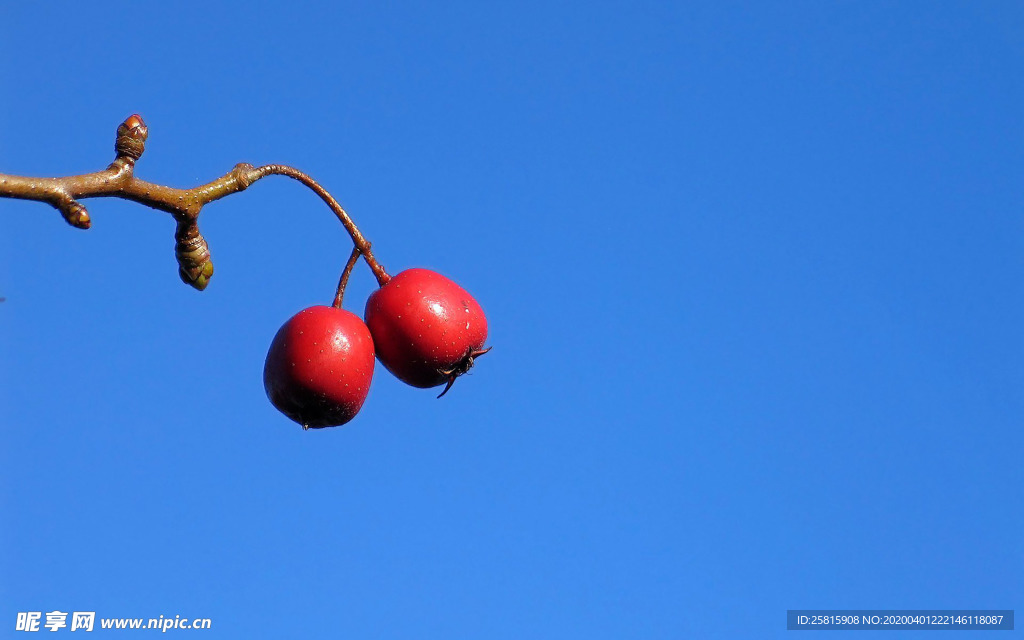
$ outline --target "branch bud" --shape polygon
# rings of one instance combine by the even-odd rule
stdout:
[[[59,200],[55,205],[65,220],[71,225],[80,229],[89,229],[91,225],[91,219],[84,205],[70,198]]]
[[[140,158],[145,148],[145,142],[148,137],[148,129],[141,117],[137,114],[132,114],[118,127],[115,147],[117,158],[127,158],[132,164]]]
[[[197,222],[193,219],[179,221],[175,234],[176,243],[175,252],[179,267],[179,275],[183,282],[201,291],[206,288],[214,271],[207,242],[199,231]]]

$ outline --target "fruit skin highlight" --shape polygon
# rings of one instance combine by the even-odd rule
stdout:
[[[378,359],[396,377],[414,387],[427,388],[447,384],[444,394],[459,375],[463,374],[473,366],[474,359],[487,352],[484,348],[488,330],[486,317],[481,307],[471,295],[453,281],[431,270],[415,268],[398,273],[368,298],[364,316],[375,345]]]
[[[368,394],[373,373],[375,353],[372,337],[367,327],[358,316],[342,309],[324,306],[314,306],[303,310],[287,321],[275,335],[266,358],[264,373],[264,386],[271,403],[285,415],[305,428],[340,426],[348,422],[358,413]]]

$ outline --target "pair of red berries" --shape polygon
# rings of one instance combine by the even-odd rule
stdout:
[[[373,373],[375,356],[396,377],[414,387],[426,388],[447,385],[441,395],[447,392],[457,377],[470,369],[475,359],[486,352],[487,324],[482,308],[470,294],[448,278],[427,269],[409,269],[391,278],[369,297],[365,311],[365,323],[352,313],[336,307],[314,306],[301,311],[286,322],[273,339],[265,364],[264,383],[268,398],[278,410],[305,428],[339,426],[348,422],[359,412],[367,396]]]

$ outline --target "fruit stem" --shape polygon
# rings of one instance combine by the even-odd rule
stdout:
[[[341,309],[344,295],[350,275],[361,254],[361,250],[357,247],[354,247],[346,264],[339,281],[335,298],[332,306],[337,309]]]
[[[382,265],[375,259],[370,248],[371,244],[361,233],[349,215],[331,194],[312,178],[306,174],[289,166],[272,164],[254,168],[249,175],[252,182],[268,175],[283,175],[297,180],[315,192],[331,209],[342,223],[351,237],[354,244],[372,271],[380,286],[384,286],[390,279]]]

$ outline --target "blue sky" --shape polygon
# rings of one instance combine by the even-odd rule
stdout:
[[[305,306],[328,303],[351,244],[330,212],[299,184],[273,177],[207,208],[200,219],[218,272],[202,294],[177,280],[170,216],[118,199],[91,200],[92,230],[73,230],[47,205],[0,199],[0,506],[0,637],[13,637],[17,611],[94,610],[100,617],[210,617],[208,637],[493,638],[740,638],[785,636],[786,609],[1021,608],[1024,576],[1024,395],[1024,248],[1019,181],[1024,163],[1024,8],[1013,2],[807,2],[778,3],[198,3],[107,8],[79,3],[9,4],[0,11],[0,172],[58,176],[98,170],[111,161],[114,129],[129,113],[142,113],[151,132],[137,175],[181,188],[212,180],[239,162],[291,164],[314,175],[348,208],[390,272],[419,265],[439,270],[472,291],[488,313],[494,350],[444,398],[402,385],[379,366],[367,403],[355,421],[340,429],[304,432],[274,410],[262,391],[262,360],[279,325]],[[348,289],[347,307],[359,313],[375,282],[361,266]]]

